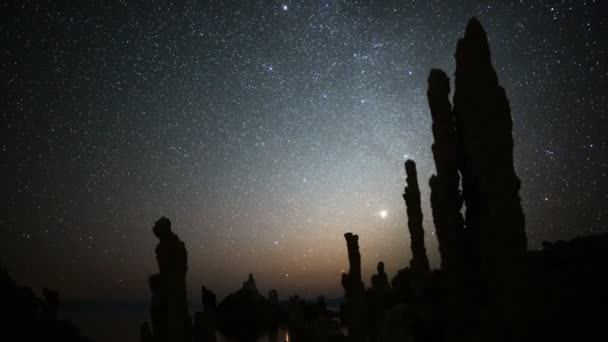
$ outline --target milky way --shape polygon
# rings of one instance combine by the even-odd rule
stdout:
[[[162,1],[101,2],[93,7],[77,3],[41,5],[27,1],[1,5],[3,50],[0,71],[4,85],[2,105],[0,257],[16,279],[36,288],[49,284],[68,297],[101,298],[148,298],[147,275],[155,272],[153,222],[163,214],[171,219],[176,233],[185,241],[189,254],[188,284],[194,294],[202,283],[223,295],[237,288],[251,271],[264,291],[274,286],[283,297],[293,293],[340,295],[340,272],[348,267],[343,232],[359,233],[365,280],[382,259],[390,276],[408,264],[410,256],[404,201],[401,196],[405,182],[403,163],[409,157],[418,163],[427,245],[432,265],[438,266],[438,252],[429,206],[428,178],[434,171],[430,117],[426,97],[426,79],[431,68],[440,68],[453,75],[455,46],[470,16],[478,16],[488,32],[495,68],[512,106],[516,170],[522,181],[522,195],[530,248],[539,248],[540,242],[608,231],[607,131],[608,83],[606,1],[453,1],[325,1],[271,1],[197,2],[175,5]]]

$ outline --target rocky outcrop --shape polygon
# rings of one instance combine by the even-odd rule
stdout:
[[[434,140],[432,148],[437,173],[431,177],[429,184],[431,189],[431,205],[441,259],[441,269],[445,303],[442,307],[441,317],[451,317],[445,320],[445,332],[455,341],[465,341],[472,338],[472,332],[478,324],[478,293],[475,287],[479,260],[472,255],[478,255],[473,249],[471,229],[466,231],[461,211],[463,200],[460,189],[460,176],[459,171],[460,161],[459,140],[456,129],[454,115],[449,98],[450,91],[449,78],[442,70],[433,69],[429,75],[427,95],[432,119],[432,129]]]
[[[365,288],[362,281],[361,270],[361,259],[358,242],[358,236],[349,232],[344,235],[346,240],[347,246],[349,265],[349,273],[342,273],[342,285],[345,291],[345,301],[343,304],[342,315],[349,330],[349,341],[353,341],[357,342],[366,340],[366,326],[365,303]]]
[[[604,270],[608,269],[608,234],[578,237],[568,241],[544,242],[541,250],[530,252],[528,258],[530,271],[535,276],[529,290],[532,299],[529,309],[529,317],[537,320],[541,317],[544,324],[529,325],[529,341],[597,341],[606,340],[608,336],[605,320],[608,303],[608,273]]]
[[[216,300],[217,302],[216,295],[213,291],[212,291],[204,286],[202,286],[201,290],[202,298],[202,302],[203,310],[206,311],[215,312],[217,307]]]
[[[31,288],[19,285],[11,278],[7,270],[0,263],[0,341],[48,341],[85,342],[90,341],[68,320],[58,320],[57,315],[60,304],[60,297],[58,292],[46,288],[42,290],[44,298],[39,298]]]
[[[252,273],[250,273],[247,280],[243,282],[242,289],[249,292],[253,295],[259,295],[259,294],[255,280]]]
[[[465,221],[467,229],[472,231],[476,252],[478,252],[480,289],[485,305],[486,317],[490,327],[487,335],[482,338],[496,340],[517,340],[523,315],[521,299],[523,295],[521,287],[523,264],[527,249],[524,216],[519,195],[520,182],[514,171],[513,152],[512,123],[509,103],[504,90],[499,84],[496,73],[493,67],[486,33],[477,19],[473,18],[469,21],[463,38],[459,40],[456,53],[456,70],[454,104],[454,113],[461,154],[460,172],[463,176],[463,192],[466,209]]]
[[[382,322],[387,311],[391,305],[391,288],[388,280],[388,276],[385,271],[384,266],[384,262],[380,261],[377,265],[377,273],[371,276],[371,286],[366,293],[366,311],[368,322],[368,331],[369,341],[378,341],[378,336],[380,332]]]
[[[405,165],[407,186],[405,188],[403,196],[407,207],[408,227],[410,235],[411,243],[412,258],[410,262],[410,267],[415,274],[426,274],[430,269],[425,247],[424,240],[423,217],[421,207],[420,193],[415,162],[411,160],[406,160]]]
[[[159,240],[155,252],[160,273],[150,276],[149,283],[152,294],[150,310],[152,327],[151,332],[155,341],[192,341],[192,322],[190,317],[186,292],[185,278],[187,270],[187,252],[184,244],[171,229],[171,223],[169,219],[162,217],[154,224],[153,231]],[[144,329],[142,325],[142,335]]]
[[[204,286],[201,287],[202,300],[202,305],[203,311],[196,312],[194,316],[194,340],[201,342],[211,342],[216,341],[216,330],[217,324],[216,309],[217,311],[216,302],[216,297],[215,293]]]
[[[485,32],[476,18],[468,22],[464,37],[459,40],[456,53],[456,69],[454,107],[449,102],[449,80],[443,71],[433,70],[429,78],[428,98],[433,122],[433,151],[437,172],[431,179],[431,204],[439,242],[445,285],[449,292],[448,317],[456,314],[454,306],[470,302],[469,309],[477,311],[464,315],[472,318],[466,322],[451,322],[467,331],[470,324],[485,327],[476,338],[483,340],[517,340],[523,331],[522,283],[526,245],[525,224],[519,196],[520,182],[514,171],[512,127],[510,108],[503,88],[499,85],[496,73],[492,66],[489,46]],[[464,221],[460,212],[463,201],[466,207]],[[462,198],[459,189],[459,175],[462,176]]]
[[[460,184],[459,165],[459,148],[455,125],[454,116],[449,98],[450,91],[449,78],[442,70],[433,69],[429,74],[427,96],[432,118],[432,130],[434,141],[432,149],[437,173],[430,178],[431,197],[431,206],[433,214],[433,218],[441,256],[441,268],[443,272],[449,273],[451,277],[460,272],[464,262],[462,253],[463,245],[467,243],[464,230],[464,220],[460,211],[463,201],[459,188]]]
[[[388,276],[385,271],[384,268],[384,262],[380,261],[377,265],[377,274],[374,274],[371,278],[372,288],[375,289],[382,290],[386,290],[390,289],[390,285],[388,280]]]
[[[273,326],[273,319],[270,305],[268,300],[263,296],[259,294],[253,274],[249,274],[248,278],[239,290],[226,296],[217,309],[217,320],[218,326],[224,335],[228,337],[240,339],[252,339],[258,337]]]

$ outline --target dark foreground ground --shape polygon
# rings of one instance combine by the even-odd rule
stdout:
[[[60,313],[60,318],[70,318],[74,323],[82,332],[86,336],[95,342],[113,341],[114,342],[135,342],[140,340],[139,327],[142,322],[149,319],[148,307],[144,304],[126,304],[102,305],[94,303],[65,303]],[[288,330],[280,328],[276,338],[276,342],[284,342]],[[271,340],[269,335],[265,334],[256,341],[261,342],[275,342],[275,340]],[[234,342],[218,332],[218,342]],[[193,312],[199,308],[194,308],[191,311]]]

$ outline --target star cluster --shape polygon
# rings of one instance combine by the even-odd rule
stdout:
[[[426,100],[426,79],[431,68],[439,67],[453,74],[455,45],[469,17],[478,16],[488,32],[495,66],[512,108],[516,169],[523,183],[522,192],[530,248],[538,248],[541,241],[607,232],[608,112],[607,4],[602,1],[320,1],[196,1],[180,3],[161,1],[131,1],[42,5],[34,0],[2,4],[1,36],[4,42],[0,70],[3,81],[1,144],[2,214],[0,218],[0,256],[17,280],[30,285],[45,284],[60,289],[67,297],[148,298],[146,276],[155,272],[153,222],[162,215],[169,217],[177,234],[185,241],[189,254],[188,282],[194,294],[202,283],[223,295],[238,287],[251,271],[262,289],[277,288],[282,297],[292,293],[340,295],[340,272],[348,267],[343,232],[352,231],[359,235],[366,280],[382,259],[390,276],[410,261],[409,242],[402,194],[405,181],[403,162],[408,158],[417,161],[429,258],[436,267],[439,259],[429,205],[428,179],[434,171],[430,116]]]

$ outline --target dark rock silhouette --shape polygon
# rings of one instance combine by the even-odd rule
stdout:
[[[328,342],[343,341],[346,339],[341,332],[339,324],[326,309],[325,298],[321,297],[317,298],[316,302],[303,300],[296,295],[290,297],[287,303],[286,314],[288,319],[287,324],[289,331],[289,341],[301,342],[314,341],[324,341]]]
[[[203,311],[196,312],[194,316],[194,341],[216,341],[216,336],[217,320],[216,313],[217,309],[216,304],[216,294],[202,285],[201,291],[202,295],[202,305]]]
[[[465,224],[472,232],[479,263],[480,289],[486,312],[483,316],[491,327],[484,338],[495,340],[513,340],[521,337],[522,298],[522,272],[527,249],[524,216],[519,196],[520,182],[514,171],[513,153],[512,122],[509,103],[504,90],[499,84],[493,67],[486,33],[477,19],[473,18],[468,23],[464,37],[459,40],[456,53],[456,71],[454,101],[454,114],[461,153],[460,171],[463,176],[463,192],[466,209]]]
[[[371,278],[372,287],[373,289],[384,290],[388,290],[390,289],[390,285],[388,281],[388,277],[385,271],[384,270],[384,262],[380,261],[377,265],[377,274],[373,275]]]
[[[358,236],[349,232],[344,235],[347,245],[349,265],[349,272],[342,274],[342,285],[345,291],[345,300],[343,307],[342,321],[348,326],[349,336],[349,341],[365,341],[367,337],[366,332],[365,299],[365,288],[362,281],[361,270],[361,258],[358,243]]]
[[[463,272],[461,267],[465,264],[462,253],[463,246],[467,244],[464,230],[464,220],[460,211],[462,207],[463,200],[459,188],[460,184],[459,165],[459,151],[454,118],[449,97],[450,92],[449,79],[443,71],[434,69],[430,73],[428,80],[428,89],[427,94],[432,120],[432,129],[434,140],[432,148],[437,174],[432,176],[430,180],[432,212],[441,256],[441,269],[452,277]]]
[[[493,274],[491,265],[483,266],[487,263],[511,267],[513,259],[521,260],[526,252],[525,222],[519,196],[520,182],[514,171],[513,152],[512,123],[509,104],[504,90],[498,83],[497,77],[491,62],[490,52],[486,35],[478,20],[474,18],[468,22],[464,37],[459,40],[456,53],[456,72],[454,102],[454,114],[461,153],[460,171],[463,175],[463,191],[466,208],[466,226],[477,233],[483,260],[482,271]]]
[[[248,277],[247,281],[243,282],[242,290],[245,291],[250,292],[252,296],[253,295],[259,295],[259,293],[257,289],[256,283],[252,273],[250,273]]]
[[[411,287],[412,281],[412,270],[408,267],[399,270],[396,275],[392,278],[391,282],[392,292],[392,300],[396,303],[400,303],[407,302],[411,301],[413,295]]]
[[[297,340],[302,341],[311,338],[311,332],[306,329],[306,324],[305,309],[302,307],[306,304],[300,298],[296,295],[290,297],[288,303],[287,311],[288,319],[288,326],[291,333],[290,337],[293,340]]]
[[[249,274],[248,279],[243,284],[241,289],[228,295],[219,305],[217,309],[217,322],[219,328],[226,336],[243,340],[252,340],[261,335],[266,331],[273,327],[273,321],[272,312],[269,301],[259,294],[253,274]]]
[[[90,341],[68,320],[57,320],[57,312],[60,306],[60,297],[58,292],[46,288],[42,291],[44,298],[38,298],[32,289],[24,286],[19,286],[10,276],[7,270],[0,263],[0,340],[5,341],[40,341],[83,342]]]
[[[405,165],[407,186],[405,188],[403,196],[407,207],[408,225],[411,241],[412,258],[410,262],[410,267],[415,274],[426,274],[430,269],[425,247],[424,240],[423,217],[421,207],[420,193],[415,162],[411,160],[406,160]]]
[[[390,300],[391,290],[387,275],[384,269],[384,262],[380,261],[377,265],[377,274],[372,275],[371,280],[372,287],[367,290],[365,299],[366,303],[366,313],[368,321],[368,333],[370,341],[377,341],[381,323],[383,320],[386,312],[391,305]]]
[[[279,304],[278,294],[276,290],[272,289],[269,292],[268,296],[268,300],[271,305],[274,306],[278,306]]]
[[[428,97],[433,123],[434,146],[433,151],[438,174],[430,179],[431,200],[448,294],[447,317],[456,317],[456,308],[471,300],[477,305],[468,306],[472,311],[462,316],[469,322],[464,322],[457,318],[449,323],[448,333],[458,339],[468,340],[472,337],[458,330],[470,331],[469,326],[482,326],[486,330],[476,332],[481,340],[512,340],[521,338],[523,311],[523,274],[526,251],[525,221],[519,198],[520,181],[515,174],[513,163],[512,123],[508,101],[492,66],[489,46],[485,32],[477,19],[473,18],[468,23],[464,37],[459,40],[456,53],[456,78],[453,110],[449,102],[449,80],[442,71],[432,70],[429,79]],[[459,172],[462,177],[462,194],[466,208],[464,224],[460,212],[462,202],[458,188]]]
[[[446,333],[456,341],[470,340],[474,325],[478,324],[478,312],[477,305],[470,305],[476,302],[477,291],[475,287],[479,260],[472,256],[479,254],[473,252],[472,230],[465,230],[463,217],[461,211],[463,200],[460,188],[459,159],[460,151],[454,116],[449,99],[450,90],[448,77],[443,71],[434,69],[429,74],[427,95],[432,119],[432,128],[434,140],[432,147],[437,174],[432,176],[430,180],[431,196],[430,200],[441,259],[441,269],[445,304],[442,309],[442,316],[445,317]]]
[[[167,288],[163,284],[160,274],[156,274],[149,277],[149,285],[151,292],[150,315],[152,328],[151,331],[155,341],[166,341],[168,338],[168,303]]]
[[[143,342],[151,342],[155,341],[154,336],[151,330],[149,323],[146,321],[145,323],[144,321],[140,327],[140,341]]]
[[[208,289],[204,286],[203,285],[201,289],[202,295],[202,304],[204,311],[210,311],[215,312],[217,306],[216,301],[216,297],[215,293]]]
[[[43,288],[42,292],[44,299],[42,305],[40,314],[40,318],[46,321],[52,322],[57,320],[57,315],[59,308],[59,302],[60,300],[58,292],[47,288]]]
[[[187,252],[184,244],[171,229],[171,223],[169,219],[162,217],[154,224],[153,231],[160,241],[155,250],[160,273],[153,275],[148,279],[152,295],[150,311],[152,326],[152,334],[155,341],[190,341],[192,337],[192,322],[190,317],[186,292],[185,278],[187,270]]]
[[[527,318],[533,323],[529,325],[528,341],[602,341],[608,338],[605,322],[606,312],[608,305],[608,275],[605,271],[608,267],[608,234],[599,235],[575,238],[569,241],[545,242],[541,250],[529,253],[529,270],[534,280],[529,289],[532,300],[528,308]]]
[[[279,296],[277,290],[271,289],[268,294],[268,299],[271,321],[273,327],[277,326],[282,322],[281,317],[285,315],[282,311],[281,304],[279,301]]]

